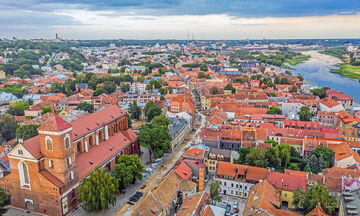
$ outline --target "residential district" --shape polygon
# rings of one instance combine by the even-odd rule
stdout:
[[[327,87],[318,87],[290,71],[291,67],[311,58],[301,54],[301,50],[321,50],[328,47],[322,44],[309,45],[295,44],[258,43],[231,44],[226,41],[169,41],[165,43],[144,42],[133,44],[120,40],[108,43],[104,41],[64,41],[57,34],[55,40],[29,40],[5,39],[0,42],[0,114],[0,211],[6,215],[127,215],[142,216],[159,215],[196,216],[229,215],[310,215],[360,215],[360,106],[352,97]],[[358,61],[358,48],[346,43],[343,52]]]

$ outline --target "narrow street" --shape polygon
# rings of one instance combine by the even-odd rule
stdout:
[[[206,123],[206,116],[200,113],[196,113],[201,116],[200,126],[195,132],[191,132],[181,145],[177,148],[166,158],[159,168],[154,171],[148,179],[144,182],[145,188],[139,191],[144,192],[144,196],[133,206],[127,204],[123,205],[115,215],[122,216],[130,216],[136,208],[144,199],[147,193],[151,191],[164,176],[171,170],[174,165],[182,156],[191,145],[193,142],[195,137],[201,130],[201,129],[205,127]],[[132,193],[129,197],[133,194]]]

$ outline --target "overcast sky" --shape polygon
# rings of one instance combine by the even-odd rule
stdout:
[[[188,35],[197,39],[257,39],[265,37],[274,39],[281,38],[360,38],[360,0],[0,0],[0,38],[15,36],[19,38],[55,38],[55,32],[65,39],[187,39]]]

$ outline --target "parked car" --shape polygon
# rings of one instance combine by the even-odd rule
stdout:
[[[160,165],[157,163],[153,163],[152,166],[154,168],[156,168]]]
[[[145,169],[146,172],[151,173],[152,172],[152,168],[149,167]]]
[[[142,176],[144,178],[145,178],[149,175],[147,173],[143,173]]]
[[[231,206],[230,205],[226,205],[225,210],[225,215],[228,216],[230,215],[231,210]]]
[[[162,163],[164,159],[163,157],[161,158],[159,158],[155,160],[155,163]]]
[[[206,181],[206,184],[209,180],[209,178],[207,176],[204,180],[205,183]]]
[[[222,209],[223,208],[226,208],[227,204],[227,201],[223,200],[221,204]]]
[[[144,189],[146,186],[147,185],[142,185],[144,186],[140,187],[140,189]]]
[[[238,208],[238,206],[239,206],[237,201],[236,200],[233,204],[233,208]]]
[[[130,201],[128,201],[127,204],[132,205],[134,205],[134,203]]]
[[[234,216],[238,214],[239,213],[239,209],[237,208],[233,208],[230,213],[231,213],[232,216]]]

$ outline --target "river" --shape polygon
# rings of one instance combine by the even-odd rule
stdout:
[[[360,102],[360,83],[356,80],[344,77],[338,74],[331,73],[330,70],[336,68],[335,64],[341,63],[340,59],[329,55],[321,54],[316,51],[306,51],[302,53],[305,55],[310,55],[311,57],[308,61],[291,67],[294,68],[293,73],[299,75],[303,75],[304,79],[320,87],[328,87],[335,90],[343,92],[353,98],[358,102]]]

